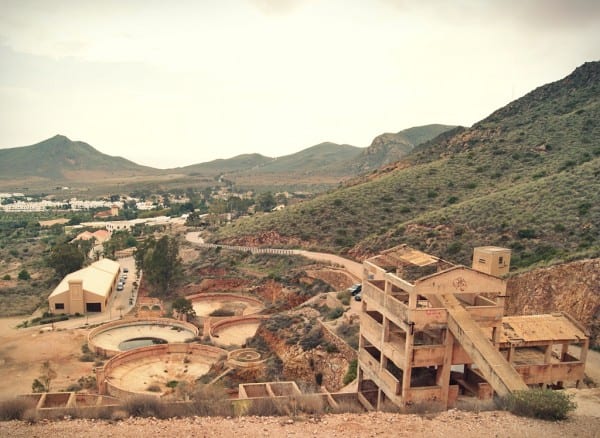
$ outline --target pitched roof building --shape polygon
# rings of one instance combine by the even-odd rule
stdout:
[[[54,313],[65,313],[69,314],[105,311],[109,299],[117,284],[120,267],[119,262],[104,258],[84,268],[69,274],[63,279],[50,295],[48,299],[50,311]]]

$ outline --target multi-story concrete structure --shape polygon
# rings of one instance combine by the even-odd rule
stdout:
[[[358,397],[367,408],[381,409],[388,403],[404,408],[422,404],[444,408],[453,406],[459,393],[471,393],[481,398],[491,397],[494,392],[502,396],[516,390],[523,390],[534,384],[560,384],[564,381],[578,381],[583,378],[589,339],[582,326],[564,314],[504,317],[506,281],[497,276],[509,272],[510,250],[494,247],[475,248],[472,268],[456,265],[405,246],[399,246],[365,261],[362,294],[361,324],[358,359]],[[576,344],[580,349],[569,349]]]

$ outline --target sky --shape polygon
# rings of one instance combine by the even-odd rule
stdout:
[[[560,80],[586,61],[600,60],[600,0],[92,0],[0,0],[0,148],[31,145],[58,134],[88,143],[101,152],[157,168],[184,166],[253,152],[272,157],[287,155],[325,141],[365,147],[379,134],[432,123],[469,126],[544,83]]]

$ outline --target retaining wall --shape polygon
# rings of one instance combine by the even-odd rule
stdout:
[[[235,251],[248,252],[255,254],[268,254],[289,255],[293,255],[300,254],[300,250],[285,249],[265,248],[246,246],[240,246],[226,245],[207,243],[197,243],[198,246],[206,248],[219,248],[231,250]]]
[[[322,321],[318,320],[319,323],[323,329],[322,331],[324,340],[330,343],[335,345],[339,351],[344,357],[349,362],[357,358],[357,351],[353,349],[341,338],[335,333],[325,324]]]

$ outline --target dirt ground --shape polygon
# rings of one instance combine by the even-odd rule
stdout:
[[[477,413],[452,410],[435,415],[403,415],[377,412],[377,413],[327,415],[319,417],[240,417],[236,418],[198,417],[166,420],[131,418],[120,421],[83,420],[43,421],[33,424],[22,422],[0,422],[0,436],[21,437],[43,437],[47,436],[72,437],[97,437],[116,436],[123,438],[145,436],[223,437],[268,437],[272,438],[287,437],[409,437],[413,438],[444,437],[480,438],[485,437],[535,437],[554,438],[577,437],[598,437],[600,432],[600,417],[576,417],[560,422],[555,422],[516,417],[505,412],[485,412]]]
[[[92,375],[93,362],[82,362],[78,360],[82,353],[81,348],[87,341],[87,330],[78,329],[58,330],[52,332],[42,331],[38,328],[21,329],[17,330],[13,328],[23,320],[19,318],[0,319],[0,398],[6,398],[17,394],[30,393],[33,380],[39,376],[42,363],[47,360],[58,375],[51,383],[51,390],[64,390],[70,385],[76,383],[79,378]]]

